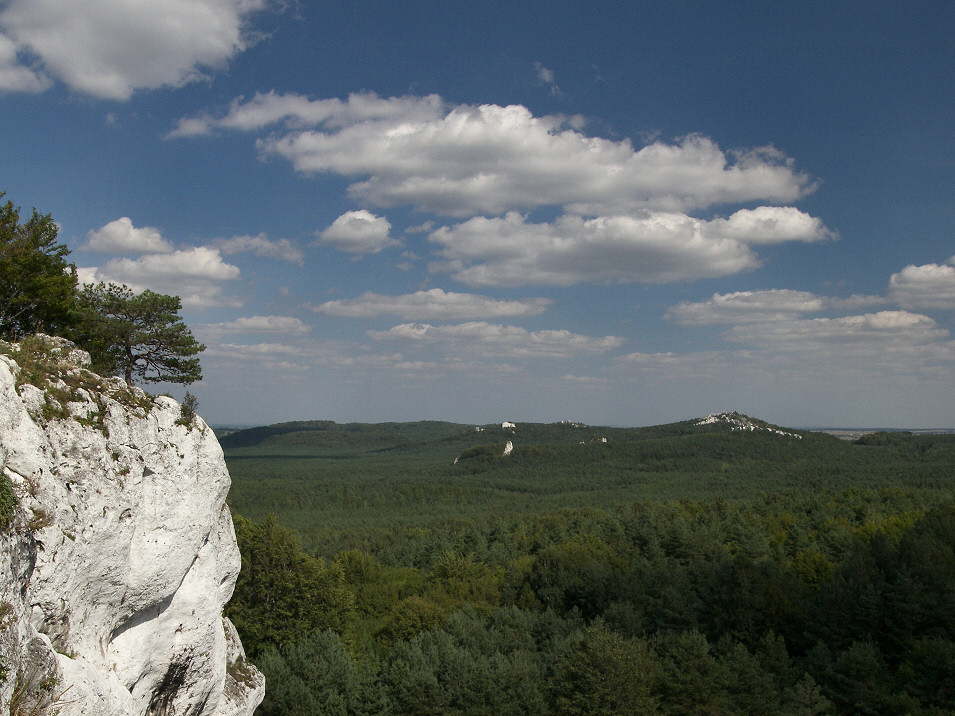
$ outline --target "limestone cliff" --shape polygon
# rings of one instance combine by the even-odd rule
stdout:
[[[0,463],[5,478],[0,503],[9,516],[0,535],[0,674],[0,713],[106,716],[237,716],[251,714],[264,695],[264,678],[246,660],[236,632],[221,610],[232,594],[240,563],[226,496],[231,483],[218,442],[204,422],[167,397],[154,398],[118,379],[104,379],[83,368],[85,353],[58,339],[34,338],[12,347],[5,344],[0,360]],[[17,503],[9,509],[11,484]]]

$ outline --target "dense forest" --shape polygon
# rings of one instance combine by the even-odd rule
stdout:
[[[955,714],[955,435],[870,434],[851,442],[820,433],[780,429],[734,414],[707,424],[695,421],[639,429],[596,428],[569,423],[465,426],[447,423],[353,424],[303,421],[237,432],[221,437],[234,484],[230,498],[244,563],[229,610],[251,658],[267,676],[267,697],[256,714]]]

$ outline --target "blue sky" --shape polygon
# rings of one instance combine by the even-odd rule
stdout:
[[[204,344],[204,380],[192,386],[204,418],[215,424],[254,424],[296,419],[367,421],[441,419],[465,422],[578,420],[595,424],[646,425],[735,410],[788,426],[955,427],[955,6],[951,3],[660,3],[416,2],[282,3],[269,0],[87,0],[0,0],[0,187],[14,203],[53,214],[84,280],[105,280],[182,296],[186,321]]]

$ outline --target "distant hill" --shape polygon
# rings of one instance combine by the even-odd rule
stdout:
[[[853,442],[820,432],[785,428],[738,413],[720,413],[684,421],[640,428],[593,426],[573,422],[531,423],[508,421],[484,425],[431,421],[400,423],[336,423],[332,421],[299,421],[237,431],[220,439],[233,482],[228,502],[236,513],[258,521],[273,513],[299,533],[307,550],[326,555],[361,544],[379,529],[431,529],[432,525],[510,514],[528,514],[569,507],[612,509],[633,500],[697,500],[715,496],[732,500],[805,488],[813,491],[892,487],[949,488],[955,478],[955,435],[880,434]]]
[[[219,441],[223,448],[245,448],[271,445],[285,447],[294,446],[320,449],[350,447],[365,450],[392,447],[414,442],[428,442],[459,434],[465,426],[452,423],[436,421],[374,423],[351,423],[341,424],[325,420],[321,421],[295,421],[235,431],[223,436]]]
[[[660,425],[634,428],[592,426],[570,421],[543,423],[503,421],[499,424],[472,425],[438,421],[369,423],[337,423],[329,420],[284,422],[273,425],[234,430],[222,435],[219,441],[224,449],[279,447],[317,450],[323,452],[330,449],[362,452],[395,449],[417,444],[440,443],[467,447],[507,440],[526,445],[555,444],[584,444],[596,441],[630,442],[648,439],[709,432],[755,431],[797,437],[806,432],[782,428],[735,412],[726,412],[695,419]]]

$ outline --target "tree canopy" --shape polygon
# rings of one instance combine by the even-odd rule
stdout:
[[[129,385],[136,379],[146,382],[172,382],[188,384],[201,379],[200,363],[196,357],[205,347],[196,340],[179,315],[181,298],[145,290],[137,295],[129,287],[103,283],[86,285],[79,289],[75,265],[67,262],[70,249],[57,241],[58,228],[50,214],[42,215],[34,208],[30,218],[21,224],[19,207],[8,201],[0,207],[0,339],[11,341],[39,332],[66,337],[91,353],[94,369],[102,373],[121,374]]]
[[[58,227],[49,214],[41,215],[34,209],[30,218],[25,223],[20,224],[20,209],[8,201],[0,207],[0,337],[9,340],[16,340],[25,335],[41,332],[61,335],[70,323],[77,282],[75,267],[65,260],[70,251],[65,244],[57,242]]]
[[[269,689],[257,713],[266,716],[349,714],[597,714],[841,716],[955,716],[955,435],[885,434],[871,445],[806,431],[801,438],[690,421],[640,429],[522,423],[512,428],[430,422],[369,424],[299,421],[232,433],[222,439],[233,485],[229,497],[244,566],[228,609],[249,656],[265,675]],[[506,459],[498,449],[456,464],[452,460],[474,445],[498,445],[505,434],[518,444]],[[285,618],[312,610],[322,588],[326,618]],[[311,562],[323,561],[333,581],[313,582]],[[289,558],[301,551],[313,560]]]
[[[92,355],[96,371],[121,374],[129,385],[137,378],[145,382],[172,382],[188,384],[201,379],[201,366],[196,355],[205,349],[194,337],[179,315],[181,301],[179,297],[160,294],[148,290],[136,295],[128,286],[102,283],[86,284],[78,295],[79,321],[76,329],[81,343]]]

